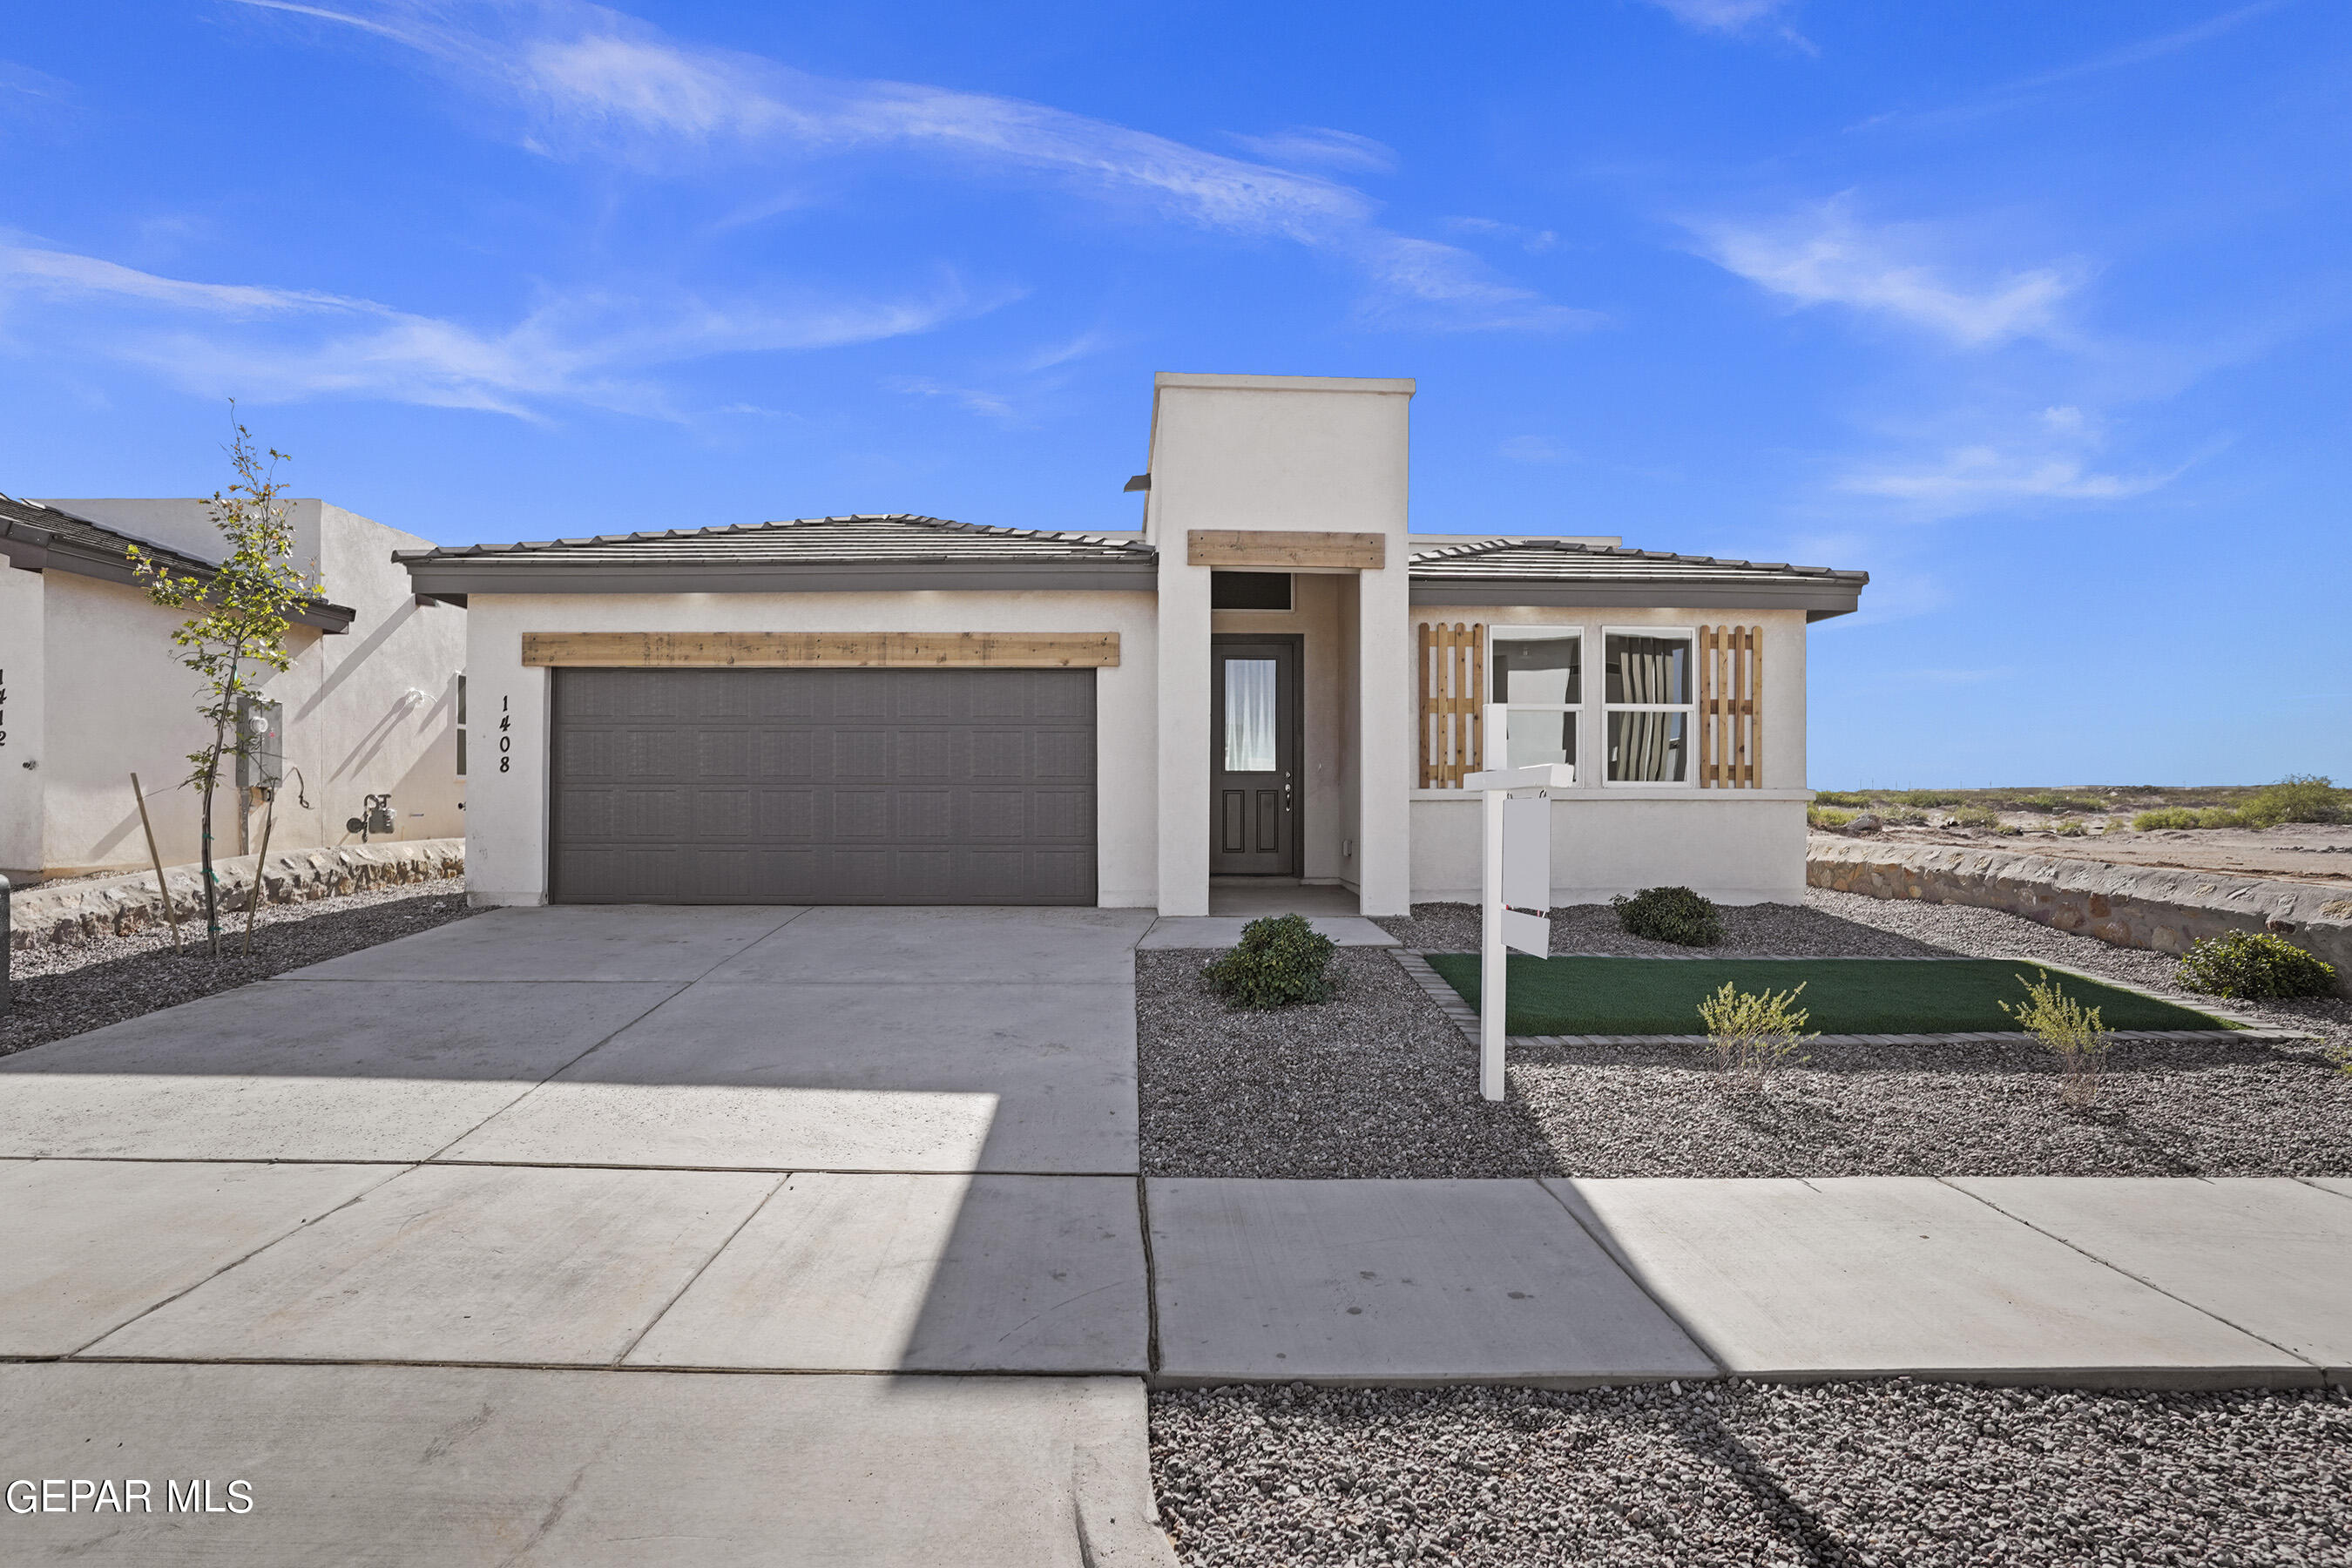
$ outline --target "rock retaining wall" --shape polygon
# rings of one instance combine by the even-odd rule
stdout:
[[[447,838],[272,852],[262,878],[264,901],[289,904],[394,885],[464,875],[464,839]],[[63,945],[142,931],[165,921],[163,900],[152,871],[64,882],[18,890],[11,900],[9,942],[15,948]],[[257,856],[243,856],[215,862],[220,908],[243,912],[250,898]],[[203,892],[198,867],[167,868],[165,879],[184,929],[192,918],[202,931]]]
[[[2336,967],[2340,986],[2352,995],[2352,889],[1949,846],[1883,843],[1814,835],[1808,843],[1808,880],[1811,886],[1886,899],[1907,899],[1997,909],[2120,945],[2182,954],[2195,941],[2239,930],[2277,933]]]

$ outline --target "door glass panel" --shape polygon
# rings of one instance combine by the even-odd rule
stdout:
[[[1276,659],[1229,658],[1223,660],[1224,736],[1223,742],[1224,770],[1229,773],[1274,772],[1277,770],[1276,740]]]
[[[1608,714],[1608,777],[1611,782],[1685,782],[1687,750],[1685,714],[1678,712],[1656,711],[1613,711]]]
[[[1581,703],[1580,639],[1573,636],[1543,638],[1497,637],[1491,647],[1495,686],[1493,700],[1499,703],[1573,705]]]
[[[1575,763],[1575,714],[1567,712],[1513,709],[1504,714],[1508,767]]]

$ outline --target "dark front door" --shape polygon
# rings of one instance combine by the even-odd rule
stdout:
[[[1297,875],[1299,813],[1298,699],[1299,645],[1297,638],[1221,637],[1213,639],[1211,764],[1212,777],[1212,874]]]

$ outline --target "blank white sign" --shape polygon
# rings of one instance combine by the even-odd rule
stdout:
[[[1547,918],[1506,908],[1501,914],[1503,938],[1507,949],[1540,956],[1547,955],[1549,949],[1549,925]]]
[[[1503,802],[1503,845],[1502,902],[1519,909],[1549,910],[1551,900],[1550,848],[1550,801],[1543,798],[1506,798]]]

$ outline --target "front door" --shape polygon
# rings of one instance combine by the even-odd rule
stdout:
[[[1299,647],[1297,638],[1234,637],[1213,639],[1212,699],[1212,875],[1297,875],[1299,769],[1297,738]]]

